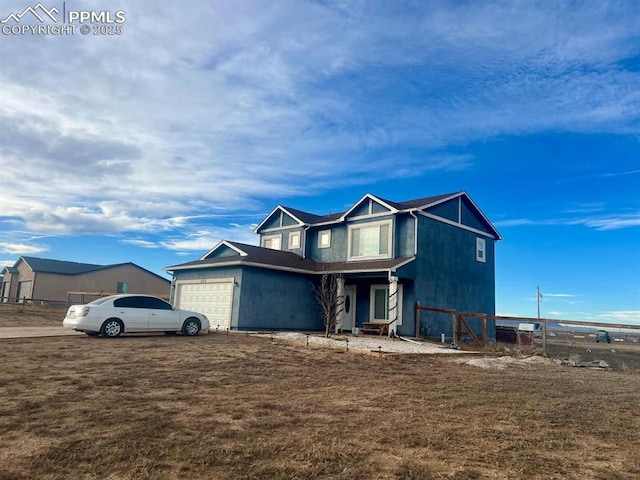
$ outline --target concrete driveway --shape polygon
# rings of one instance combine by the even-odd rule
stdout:
[[[64,328],[61,326],[48,326],[44,327],[0,327],[0,339],[24,338],[39,337],[84,335],[83,333]]]

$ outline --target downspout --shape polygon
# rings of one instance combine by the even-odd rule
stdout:
[[[308,229],[309,231],[310,226],[308,225],[303,227],[303,234],[302,253],[302,258],[306,258],[306,250],[307,234]]]
[[[414,219],[415,220],[414,225],[414,257],[417,256],[417,252],[418,234],[418,219],[414,212],[413,211],[409,211],[409,213]]]

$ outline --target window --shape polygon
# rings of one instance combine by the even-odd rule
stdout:
[[[318,232],[318,248],[329,248],[331,243],[331,230],[324,230]]]
[[[390,321],[389,314],[390,301],[389,294],[389,285],[372,285],[370,292],[370,321],[375,322],[382,322],[386,323]],[[402,313],[403,291],[403,286],[399,283],[398,286],[396,303],[397,313],[397,324],[398,326],[402,325]],[[391,314],[395,316],[394,312]]]
[[[262,247],[268,248],[276,250],[281,250],[281,236],[279,233],[278,235],[274,235],[266,236],[262,238]]]
[[[288,238],[288,248],[291,249],[296,249],[300,248],[300,232],[290,232]]]
[[[114,300],[114,307],[119,308],[148,308],[145,301],[144,297],[131,296],[127,297],[119,298]]]
[[[367,224],[349,227],[349,259],[386,258],[391,258],[391,221]]]
[[[476,260],[479,262],[485,263],[486,261],[486,243],[485,239],[481,238],[476,238]]]
[[[129,290],[127,282],[117,282],[117,288],[116,293],[122,294],[124,293],[128,293]]]
[[[373,320],[388,320],[388,313],[389,315],[388,306],[388,288],[379,288],[373,287],[373,302],[374,306],[373,313],[374,313]]]

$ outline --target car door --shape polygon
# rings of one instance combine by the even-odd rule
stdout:
[[[145,331],[148,329],[149,321],[149,309],[147,308],[143,297],[135,296],[128,296],[114,300],[114,306],[118,317],[124,322],[125,328],[125,332]]]
[[[180,321],[180,316],[179,311],[175,310],[170,304],[158,298],[152,297],[146,297],[146,301],[149,311],[149,330],[166,331],[177,331],[181,328]]]

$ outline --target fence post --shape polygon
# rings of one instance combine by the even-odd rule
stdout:
[[[487,343],[487,316],[485,313],[482,317],[482,347],[485,348]]]
[[[453,343],[454,345],[458,345],[458,328],[457,315],[456,310],[452,310],[452,321],[453,333],[452,337]]]
[[[23,296],[21,301],[22,305],[22,312],[26,311],[25,310],[26,301],[26,297]]]
[[[416,305],[416,338],[420,338],[421,337],[420,332],[420,302],[418,301]]]

